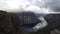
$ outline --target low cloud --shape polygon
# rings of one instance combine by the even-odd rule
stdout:
[[[59,12],[60,10],[60,0],[0,0],[0,10],[5,10],[9,12],[13,12],[17,11],[15,12],[20,11],[32,11],[36,13],[51,13],[48,11],[52,11]]]

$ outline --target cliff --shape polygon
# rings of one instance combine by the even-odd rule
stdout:
[[[21,32],[22,32],[20,28],[19,28],[16,26],[20,25],[20,21],[18,17],[14,14],[12,13],[8,13],[5,11],[0,11],[0,34],[21,34]]]
[[[21,20],[22,24],[32,24],[36,23],[36,24],[40,22],[40,21],[37,17],[33,12],[22,12],[20,13],[16,13],[16,14],[19,18]]]

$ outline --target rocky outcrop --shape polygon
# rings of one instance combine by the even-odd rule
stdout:
[[[55,29],[53,28],[58,28],[58,27],[60,24],[60,14],[49,14],[44,17],[46,21],[47,21],[50,26],[47,27],[50,28]]]
[[[21,13],[16,13],[16,14],[20,19],[22,23],[23,24],[30,24],[39,23],[40,21],[37,17],[33,12],[23,12]]]
[[[5,11],[0,11],[0,34],[21,34],[22,33],[21,29],[16,26],[19,26],[20,25],[20,21],[18,17],[14,14],[12,13],[8,13]]]

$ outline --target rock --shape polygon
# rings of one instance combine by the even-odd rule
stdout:
[[[22,32],[20,28],[22,27],[19,28],[18,25],[20,25],[20,21],[18,17],[13,13],[8,13],[5,11],[0,11],[0,33],[3,34],[3,33],[6,34],[21,34]]]
[[[18,16],[22,22],[24,24],[28,24],[35,23],[39,23],[40,21],[37,17],[33,12],[21,12],[23,13],[19,13],[15,14],[18,15]]]
[[[44,17],[48,24],[49,24],[48,26],[49,30],[51,27],[51,29],[58,28],[60,24],[60,14],[49,14]],[[57,28],[57,26],[58,26],[58,27]]]

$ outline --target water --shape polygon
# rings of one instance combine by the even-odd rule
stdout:
[[[30,24],[26,24],[22,26],[23,30],[26,32],[37,32],[32,28],[38,23],[34,23]]]
[[[31,27],[26,27],[25,26],[24,31],[29,32],[37,32]]]

